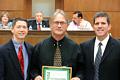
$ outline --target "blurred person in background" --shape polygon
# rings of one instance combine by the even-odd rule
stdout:
[[[9,22],[10,16],[9,18],[9,13],[7,11],[3,11],[1,14],[0,18],[1,20],[0,25],[0,29],[11,29],[12,25],[12,22]]]
[[[83,15],[81,11],[75,11],[73,14],[72,21],[70,22],[67,30],[69,31],[70,29],[70,31],[74,30],[72,31],[77,30],[85,30],[92,31],[93,29],[90,23],[91,22],[89,22],[83,18]]]
[[[35,20],[33,20],[30,22],[28,28],[29,26],[29,30],[36,30],[40,31],[44,28],[48,28],[49,26],[49,22],[48,22],[44,20],[43,19],[43,12],[41,11],[39,11],[35,13]]]

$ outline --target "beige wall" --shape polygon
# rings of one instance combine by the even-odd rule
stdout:
[[[94,14],[99,11],[103,11],[108,13],[110,15],[111,19],[112,28],[111,32],[112,36],[113,36],[120,39],[120,30],[119,32],[120,28],[119,26],[120,20],[119,21],[120,17],[120,0],[64,0],[64,2],[60,4],[65,4],[63,5],[64,7],[64,11],[68,14],[69,20],[72,16],[72,14],[75,10],[79,10],[83,12],[84,18],[91,22],[92,24],[92,19]]]
[[[55,7],[55,0],[32,0],[32,16],[34,16],[35,12],[41,10],[42,10],[45,16],[49,16],[52,15],[53,11],[54,13]]]

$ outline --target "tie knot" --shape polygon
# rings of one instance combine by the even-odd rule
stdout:
[[[98,45],[101,46],[102,46],[102,45],[101,41]]]
[[[57,43],[56,43],[58,47],[59,45],[58,41]]]
[[[21,46],[20,44],[19,49],[22,49],[22,45]]]
[[[38,25],[41,25],[39,22]]]

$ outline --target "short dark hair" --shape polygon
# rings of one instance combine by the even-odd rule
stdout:
[[[79,17],[83,18],[82,12],[80,11],[76,11],[72,14],[77,14],[77,17]]]
[[[16,23],[16,22],[21,21],[23,21],[27,23],[28,26],[28,23],[26,19],[22,18],[16,18],[14,19],[13,20],[12,27],[14,27]]]
[[[98,12],[94,15],[93,20],[93,25],[95,23],[95,19],[99,17],[106,17],[108,24],[110,24],[110,19],[109,15],[105,12]]]

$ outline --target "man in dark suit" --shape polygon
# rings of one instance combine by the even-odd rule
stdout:
[[[13,35],[12,39],[7,43],[0,47],[0,80],[30,80],[29,77],[28,73],[29,73],[30,66],[29,62],[30,64],[31,55],[33,47],[28,43],[24,41],[26,36],[28,32],[27,21],[24,19],[20,18],[16,18],[13,22],[13,26],[11,30],[11,31]],[[21,46],[21,49],[18,48]]]
[[[51,36],[43,41],[44,42],[41,42],[35,46],[34,51],[32,58],[31,69],[31,75],[34,79],[35,80],[42,80],[42,66],[56,66],[55,61],[54,63],[54,59],[56,51],[57,46],[59,46],[60,51],[61,55],[61,60],[58,61],[61,61],[61,65],[59,65],[60,67],[63,66],[72,67],[72,80],[80,80],[81,76],[82,77],[79,73],[80,69],[79,70],[80,66],[79,68],[80,62],[80,57],[79,57],[80,55],[79,46],[74,42],[67,37],[65,36],[67,28],[67,21],[65,15],[65,13],[61,10],[58,9],[51,18],[50,22],[51,26],[50,24],[51,32]]]
[[[84,57],[84,64],[85,62],[84,68],[85,72],[84,70],[84,80],[120,80],[120,41],[115,39],[111,36],[109,32],[111,28],[110,20],[108,14],[104,12],[99,12],[97,13],[96,13],[93,19],[93,24],[94,24],[93,28],[96,34],[96,37],[89,41],[81,43],[80,46],[81,52],[83,53]],[[97,44],[101,43],[100,44],[100,45]]]
[[[43,29],[44,28],[49,28],[49,21],[47,21],[43,20],[43,12],[41,11],[37,12],[35,14],[35,20],[33,20],[30,22],[29,23],[28,28],[29,26],[29,30],[38,30],[39,31]]]

